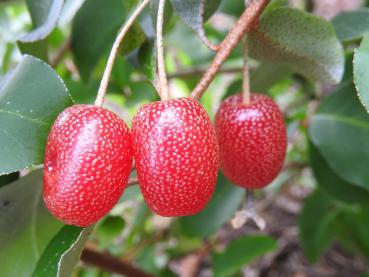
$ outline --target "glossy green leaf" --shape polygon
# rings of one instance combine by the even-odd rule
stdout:
[[[107,53],[111,48],[120,28],[126,20],[128,12],[134,3],[117,0],[104,1],[96,0],[86,0],[75,16],[72,27],[72,45],[75,62],[82,76],[83,80],[87,81],[91,74],[98,64],[103,55]],[[120,54],[124,55],[141,46],[146,40],[146,35],[138,22],[135,22],[120,45]]]
[[[369,191],[369,172],[366,165],[369,161],[369,116],[359,101],[351,82],[347,81],[322,102],[317,114],[312,119],[309,129],[310,138],[329,165],[338,175],[350,183],[361,187]]]
[[[40,40],[33,42],[29,42],[31,43],[19,41],[18,40],[17,44],[22,54],[26,54],[31,55],[40,59],[48,63],[48,48],[47,41],[45,38],[44,40]]]
[[[119,216],[106,216],[101,222],[98,226],[97,231],[97,235],[99,240],[99,244],[104,247],[108,246],[113,243],[114,239],[122,232],[125,226],[125,222],[123,218]]]
[[[79,260],[82,252],[85,246],[85,243],[93,228],[93,225],[87,228],[65,225],[52,239],[43,253],[37,264],[36,268],[31,276],[36,277],[42,277],[57,276],[64,277],[72,276],[73,269]]]
[[[132,65],[134,66],[142,72],[143,72],[146,77],[147,77],[149,81],[153,81],[155,77],[156,71],[155,67],[156,63],[156,54],[154,42],[153,40],[146,40],[141,46],[136,53],[131,54],[127,56]]]
[[[34,165],[41,164],[43,160],[45,143],[51,126],[59,113],[72,104],[72,101],[64,84],[55,71],[42,61],[31,56],[25,55],[15,69],[4,82],[0,90],[0,175],[13,172]]]
[[[237,17],[241,15],[245,7],[245,5],[243,1],[221,1],[221,3],[219,9],[221,12],[232,15],[237,16]]]
[[[59,17],[63,6],[63,0],[26,0],[27,6],[30,12],[34,28],[34,30],[20,38],[20,41],[25,42],[34,42],[38,40],[41,40],[47,37],[55,27],[57,23]]]
[[[219,172],[218,180],[215,192],[210,202],[203,211],[193,216],[183,217],[179,221],[182,232],[188,236],[207,236],[214,233],[227,221],[231,218],[239,207],[245,195],[245,190],[232,184]]]
[[[222,97],[222,99],[225,99],[230,96],[241,92],[242,91],[242,87],[243,81],[242,79],[237,79],[231,83],[228,87],[225,93]]]
[[[135,21],[126,35],[125,39],[121,45],[119,50],[121,55],[125,55],[131,52],[141,45],[146,41],[146,35],[141,26],[137,21]]]
[[[317,190],[305,200],[299,220],[300,238],[303,249],[308,259],[312,262],[316,261],[319,257],[324,249],[330,244],[333,237],[333,223],[340,210],[336,210],[331,199],[324,193],[319,190]]]
[[[20,38],[18,42],[18,45],[23,54],[28,54],[33,55],[45,61],[49,60],[48,59],[47,54],[47,42],[45,39],[53,30],[56,26],[58,20],[63,6],[63,0],[25,0],[30,13],[33,25],[33,30]]]
[[[233,15],[237,17],[242,16],[240,15],[244,12],[245,6],[244,1],[221,1],[221,3],[219,9],[221,12]],[[276,8],[286,6],[288,6],[288,0],[271,0],[265,9],[264,12]]]
[[[43,204],[42,195],[42,170],[37,170],[22,178],[15,182],[0,189],[0,258],[1,262],[0,271],[0,276],[15,277],[28,277],[33,271],[38,260],[49,242],[62,226],[62,223],[56,220],[48,211]]]
[[[252,92],[263,93],[267,93],[269,89],[275,85],[283,79],[290,77],[293,73],[290,67],[286,65],[266,62],[262,62],[255,70],[250,71],[250,84]],[[242,79],[237,79],[228,87],[226,92],[223,97],[224,99],[231,95],[242,92]]]
[[[14,173],[3,175],[0,176],[0,188],[12,182],[16,181],[19,177],[19,172],[14,172]]]
[[[369,111],[369,34],[364,36],[359,48],[356,49],[354,54],[353,65],[354,69],[353,70],[354,81],[359,98],[361,102],[367,111]]]
[[[333,25],[336,31],[338,38],[342,41],[349,41],[361,38],[364,35],[369,32],[369,8],[363,8],[358,10],[352,11],[343,12],[338,15],[334,18],[332,20]]]
[[[92,72],[97,65],[100,59],[111,47],[120,27],[126,19],[127,11],[122,0],[111,0],[107,1],[95,0],[86,0],[74,18],[72,28],[72,44],[74,59],[82,77],[84,80],[88,80]]]
[[[223,252],[219,253],[214,253],[212,259],[214,274],[215,277],[226,277],[239,272],[241,268],[253,260],[269,252],[277,249],[277,242],[273,238],[266,236],[245,236],[231,242]]]
[[[250,33],[249,40],[250,55],[254,58],[265,61],[269,61],[278,62],[290,65],[295,71],[309,78],[323,83],[336,84],[341,80],[343,74],[344,64],[343,50],[332,25],[321,18],[312,15],[300,10],[288,8],[275,8],[263,14],[260,20],[259,27]]]
[[[369,205],[369,191],[360,187],[351,184],[337,175],[330,167],[316,148],[311,142],[309,149],[311,165],[315,177],[320,187],[331,196],[340,201],[345,202],[349,204],[354,204]]]
[[[289,66],[283,64],[264,62],[258,68],[251,72],[250,80],[251,90],[254,92],[266,93],[269,88],[270,88],[282,80],[292,75],[293,72]]]
[[[174,9],[179,15],[184,22],[191,28],[198,33],[200,37],[205,36],[204,24],[213,14],[217,10],[219,5],[221,1],[219,0],[185,0],[187,1],[179,0],[171,0],[172,6],[173,4]]]
[[[71,78],[65,78],[64,80],[67,87],[70,93],[72,98],[76,104],[93,104],[95,100],[98,89],[100,83],[98,80],[93,82],[85,83],[81,80],[74,80]]]
[[[361,254],[369,258],[369,246],[368,231],[367,227],[369,223],[369,206],[361,206],[354,209],[347,208],[342,211],[337,218],[334,226],[336,234],[344,246],[351,251],[359,252]]]

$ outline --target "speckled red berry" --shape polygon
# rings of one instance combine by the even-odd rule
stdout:
[[[68,224],[80,226],[87,226],[96,222],[110,211],[119,199],[123,192],[127,182],[132,165],[133,154],[130,131],[126,125],[116,114],[100,107],[89,105],[75,105],[67,109],[60,114],[54,124],[49,135],[46,149],[44,165],[44,182],[43,191],[44,201],[49,210],[58,218]]]
[[[154,102],[140,108],[133,121],[132,128],[132,135],[137,172],[141,190],[146,202],[153,211],[162,216],[183,216],[192,215],[202,210],[209,201],[215,188],[219,163],[218,148],[214,129],[206,112],[196,100],[189,98],[180,98],[162,102]]]
[[[241,94],[237,94],[226,99],[221,105],[216,115],[215,122],[215,127],[219,144],[221,169],[224,175],[235,184],[245,188],[252,189],[262,188],[271,183],[281,170],[285,158],[287,141],[285,123],[281,112],[273,100],[267,96],[260,94],[251,94],[250,103],[246,105],[242,103],[242,98]]]

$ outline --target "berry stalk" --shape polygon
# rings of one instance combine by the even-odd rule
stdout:
[[[165,68],[165,60],[163,42],[163,30],[164,16],[165,4],[165,0],[159,0],[158,14],[157,17],[156,33],[157,37],[156,39],[157,57],[157,64],[159,84],[159,90],[160,90],[159,94],[162,101],[166,101],[170,98],[168,85],[168,81]]]
[[[240,41],[246,32],[251,30],[254,26],[258,19],[260,15],[269,1],[267,0],[260,0],[258,1],[254,0],[251,4],[243,13],[240,18],[219,46],[219,50],[213,60],[210,66],[194,89],[190,96],[196,99],[199,99],[208,87],[214,78],[216,74],[220,69],[222,65],[230,54]]]
[[[107,64],[100,84],[95,102],[95,105],[99,106],[103,106],[104,99],[108,85],[114,62],[118,53],[120,44],[126,35],[136,19],[141,13],[150,1],[151,0],[143,0],[137,7],[129,18],[125,23],[118,34],[115,40],[108,58]]]
[[[248,105],[250,102],[250,78],[248,62],[248,48],[247,35],[245,35],[244,38],[243,45],[244,49],[243,56],[243,76],[242,95],[242,103],[246,105]]]

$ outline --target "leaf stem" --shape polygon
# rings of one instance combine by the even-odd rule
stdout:
[[[251,4],[243,13],[238,21],[225,38],[220,45],[219,50],[215,56],[210,66],[194,89],[191,95],[194,99],[199,99],[208,87],[214,78],[216,74],[220,69],[222,65],[230,54],[232,50],[236,47],[246,32],[251,30],[255,25],[260,15],[269,1],[270,0],[254,0]]]
[[[245,34],[243,44],[244,48],[243,59],[243,75],[242,94],[242,102],[244,105],[248,105],[250,102],[250,77],[248,61],[248,49],[247,34]]]
[[[157,63],[159,83],[159,90],[160,90],[159,94],[161,98],[162,101],[166,101],[170,98],[168,84],[168,80],[166,75],[165,64],[165,60],[163,42],[163,26],[164,20],[165,0],[159,0],[159,4],[157,17],[156,32],[157,37],[156,37],[157,59]]]
[[[115,60],[119,50],[119,46],[138,16],[140,15],[143,10],[150,1],[151,0],[143,0],[136,8],[132,14],[125,23],[118,34],[116,38],[112,47],[102,79],[100,85],[95,102],[95,105],[102,106],[103,104],[111,73]]]

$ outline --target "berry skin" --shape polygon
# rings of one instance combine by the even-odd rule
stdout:
[[[132,165],[133,154],[130,131],[124,122],[115,114],[103,108],[91,105],[74,105],[61,113],[53,124],[47,143],[44,165],[44,178],[43,193],[44,201],[49,210],[58,218],[68,224],[85,227],[96,222],[110,211],[119,199],[125,189]]]
[[[137,172],[141,191],[148,206],[157,214],[163,216],[185,216],[192,215],[202,210],[209,201],[214,191],[217,178],[219,163],[218,148],[214,129],[206,112],[198,102],[191,98],[179,98],[163,102],[154,102],[140,108],[133,120],[132,127],[132,135]]]
[[[268,185],[278,174],[282,168],[286,152],[287,140],[286,129],[282,113],[272,99],[267,96],[260,94],[251,94],[249,105],[242,104],[242,95],[238,94],[229,97],[221,104],[215,118],[215,127],[219,144],[221,169],[224,175],[236,185],[249,189],[259,189]]]

